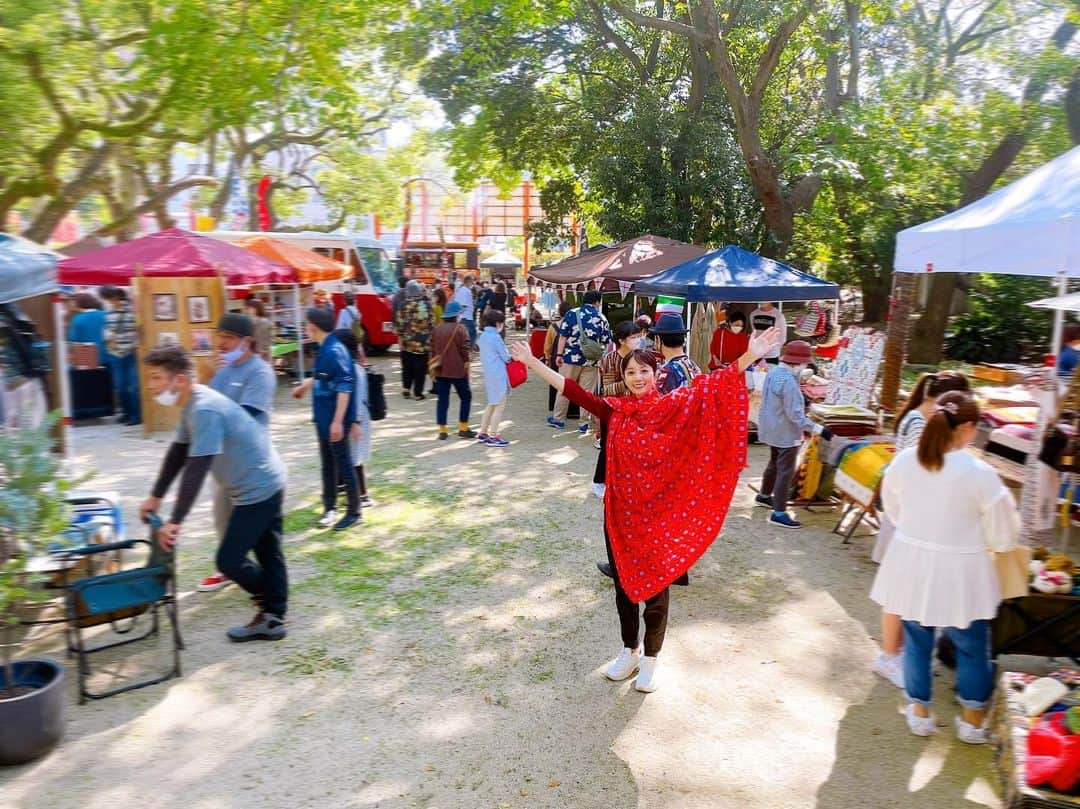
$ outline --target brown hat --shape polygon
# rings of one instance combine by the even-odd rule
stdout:
[[[812,349],[809,343],[801,340],[795,340],[786,344],[780,357],[782,362],[794,365],[807,364],[811,362],[812,358]]]

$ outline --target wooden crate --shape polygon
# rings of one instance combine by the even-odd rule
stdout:
[[[972,376],[977,379],[1005,385],[1011,385],[1019,383],[1024,377],[1023,367],[1019,366],[984,364],[977,364],[972,371]]]

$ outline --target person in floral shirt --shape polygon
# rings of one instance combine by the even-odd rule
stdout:
[[[429,336],[435,325],[432,306],[427,298],[423,284],[414,278],[407,283],[405,303],[395,312],[395,326],[398,337],[402,360],[402,393],[405,398],[425,399],[424,384],[427,372],[428,353],[427,348]]]
[[[601,298],[599,291],[591,290],[585,293],[581,306],[566,313],[558,328],[559,339],[556,363],[560,374],[565,378],[574,380],[582,388],[589,392],[596,392],[598,377],[597,364],[606,348],[612,341],[610,325],[598,308]],[[560,394],[556,399],[553,415],[546,420],[549,425],[563,430],[570,399]],[[590,427],[598,424],[595,415],[583,410],[578,430],[583,434],[587,433]],[[590,356],[589,345],[600,347],[600,356]]]

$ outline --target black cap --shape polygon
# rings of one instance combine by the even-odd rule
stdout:
[[[323,307],[311,307],[307,309],[306,316],[307,322],[313,325],[323,332],[328,333],[334,331],[334,314],[331,309]]]
[[[238,313],[225,313],[218,322],[217,327],[217,331],[227,333],[242,337],[249,338],[254,336],[254,325],[250,317],[246,315]]]

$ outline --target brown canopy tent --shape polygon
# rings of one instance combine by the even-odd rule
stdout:
[[[530,283],[540,282],[569,286],[584,284],[595,287],[595,279],[603,279],[600,291],[605,292],[619,292],[619,281],[632,282],[655,274],[705,254],[707,249],[666,238],[647,234],[609,247],[600,247],[546,266],[532,268],[529,273]]]

